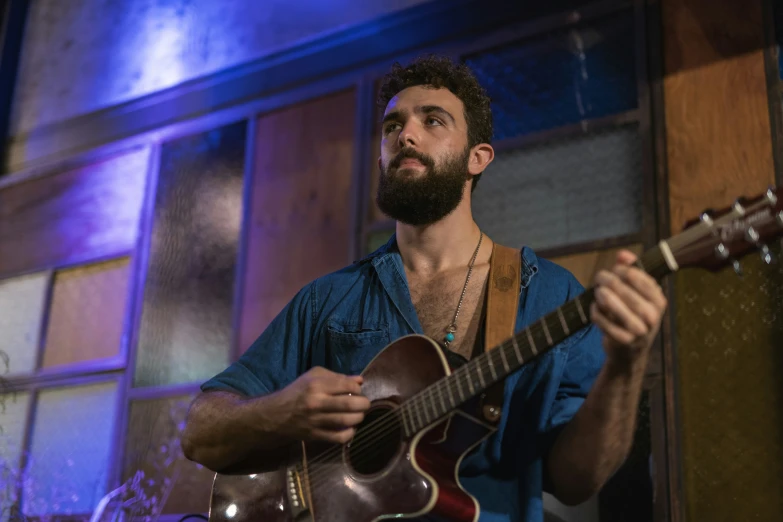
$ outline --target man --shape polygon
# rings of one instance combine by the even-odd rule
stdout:
[[[361,371],[384,346],[403,335],[419,332],[441,342],[455,358],[468,359],[483,350],[483,318],[492,244],[471,217],[471,193],[480,175],[493,160],[490,99],[466,67],[441,58],[424,58],[404,67],[396,64],[382,86],[379,103],[384,107],[378,207],[397,221],[396,233],[386,246],[341,271],[321,277],[302,288],[239,361],[201,387],[204,392],[193,403],[182,442],[187,457],[221,473],[252,469],[252,462],[271,456],[276,448],[298,439],[349,442],[370,403],[361,394]],[[506,379],[503,414],[498,431],[461,462],[460,482],[481,503],[481,520],[542,521],[542,491],[549,491],[566,504],[579,504],[594,495],[624,460],[632,443],[637,405],[650,346],[657,333],[666,302],[659,286],[646,274],[630,266],[636,258],[624,250],[612,270],[598,273],[596,300],[589,313],[594,323]],[[523,248],[517,331],[584,291],[571,273]]]

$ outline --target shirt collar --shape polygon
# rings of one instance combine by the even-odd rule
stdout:
[[[396,233],[392,233],[390,239],[383,245],[371,253],[354,262],[360,264],[372,262],[377,268],[378,263],[391,256],[395,256],[399,258],[400,255],[396,239]],[[538,271],[538,259],[532,248],[523,245],[522,250],[522,268],[520,280],[521,288],[525,288],[529,285],[532,278]],[[402,266],[401,258],[396,260],[400,266]]]

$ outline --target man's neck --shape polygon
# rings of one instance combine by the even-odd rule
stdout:
[[[421,275],[433,274],[457,267],[464,267],[469,263],[477,247],[481,231],[469,212],[461,212],[459,210],[433,224],[421,227],[415,227],[398,222],[396,226],[396,234],[398,246],[406,270]],[[482,241],[481,251],[476,260],[477,264],[485,261],[483,253],[487,252],[490,240],[485,236]]]

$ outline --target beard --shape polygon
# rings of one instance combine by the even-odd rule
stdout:
[[[403,149],[381,171],[376,200],[379,209],[387,216],[402,223],[413,226],[424,226],[437,222],[453,212],[463,199],[465,184],[471,177],[468,171],[470,148],[466,147],[462,154],[450,154],[437,168],[432,157],[412,149]],[[400,162],[409,158],[418,160],[425,168],[423,175],[415,177],[404,170],[399,170]]]

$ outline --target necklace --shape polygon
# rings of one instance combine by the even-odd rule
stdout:
[[[468,283],[470,279],[474,264],[482,242],[483,236],[483,231],[481,231],[479,240],[469,265],[467,275],[457,307],[451,324],[446,328],[446,332],[443,343],[447,349],[452,341],[453,342],[455,338],[454,334],[457,329],[457,319],[460,312],[463,301],[466,291]]]

